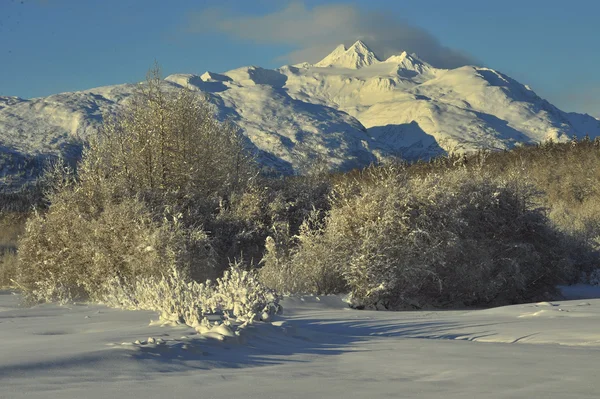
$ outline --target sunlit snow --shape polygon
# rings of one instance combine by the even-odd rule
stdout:
[[[434,68],[416,55],[403,52],[384,60],[378,59],[365,43],[359,41],[349,48],[340,45],[329,55],[314,65],[304,63],[271,70],[253,66],[235,69],[224,73],[177,74],[166,77],[167,84],[173,87],[185,86],[205,93],[221,119],[236,123],[248,138],[248,146],[257,153],[263,164],[288,173],[300,171],[315,158],[323,159],[331,168],[346,169],[375,162],[392,155],[409,159],[426,158],[444,153],[468,151],[481,148],[506,149],[522,143],[535,143],[548,139],[564,141],[587,134],[593,138],[600,135],[600,121],[588,115],[563,112],[538,96],[528,87],[495,70],[470,66],[449,70]],[[62,152],[73,156],[77,144],[69,141],[74,137],[85,138],[96,131],[104,114],[112,112],[131,95],[135,85],[116,85],[28,100],[11,97],[0,97],[0,153],[13,154],[14,159],[27,158],[39,159]]]
[[[45,305],[20,309],[18,296],[4,290],[0,295],[0,398],[96,398],[119,397],[167,398],[193,396],[211,398],[349,398],[379,397],[452,398],[476,397],[495,398],[594,398],[598,396],[597,358],[600,353],[600,299],[581,299],[518,305],[485,310],[386,312],[350,310],[339,297],[294,297],[283,300],[284,313],[270,323],[256,323],[248,327],[240,337],[215,330],[208,334],[198,334],[192,328],[150,325],[149,321],[158,316],[151,312],[115,310],[95,305]]]

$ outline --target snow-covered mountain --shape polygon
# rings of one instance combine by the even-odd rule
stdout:
[[[345,169],[370,163],[392,155],[410,159],[425,158],[449,152],[460,152],[481,149],[506,149],[522,143],[536,143],[548,139],[564,141],[574,136],[600,136],[600,120],[587,115],[563,112],[538,96],[528,87],[497,71],[487,68],[468,66],[450,70],[434,68],[414,54],[402,53],[381,61],[363,42],[359,41],[347,48],[342,44],[317,64],[302,63],[272,70],[251,66],[220,73],[207,72],[201,75],[179,74],[168,76],[164,81],[171,87],[183,86],[205,93],[220,119],[228,119],[239,125],[263,164],[288,173],[300,170],[316,157],[326,160],[332,168]],[[135,85],[116,85],[28,100],[12,97],[0,97],[0,167],[5,175],[16,173],[15,163],[23,164],[62,152],[77,154],[77,141],[95,133],[102,120],[102,115],[119,107],[132,93]]]

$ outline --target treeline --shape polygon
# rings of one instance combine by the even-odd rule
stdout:
[[[555,295],[555,284],[575,282],[597,269],[600,244],[600,147],[598,142],[549,143],[502,152],[482,152],[466,156],[450,156],[410,165],[398,162],[345,173],[327,173],[317,168],[303,176],[269,177],[263,175],[245,148],[243,138],[233,126],[215,121],[209,104],[192,91],[166,89],[155,70],[122,113],[107,119],[97,139],[91,140],[76,171],[58,163],[47,173],[43,199],[31,198],[39,210],[30,213],[18,243],[18,256],[0,265],[0,285],[18,286],[30,301],[106,300],[115,291],[106,282],[123,284],[125,295],[136,296],[137,289],[126,285],[149,286],[147,281],[176,277],[188,282],[219,278],[233,262],[258,275],[260,282],[282,293],[350,293],[355,306],[387,309],[456,306],[485,306],[546,299]],[[24,211],[15,198],[4,196],[3,222]]]

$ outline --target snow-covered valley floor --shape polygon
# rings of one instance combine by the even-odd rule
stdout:
[[[229,338],[221,341],[196,334],[191,328],[149,326],[149,320],[158,318],[151,312],[117,310],[93,305],[19,307],[19,296],[0,290],[0,398],[14,398],[304,398],[598,398],[600,390],[600,299],[584,299],[520,305],[484,310],[454,311],[382,312],[349,310],[337,297],[286,298],[283,302],[284,313],[272,323],[257,323],[246,330],[243,338]]]

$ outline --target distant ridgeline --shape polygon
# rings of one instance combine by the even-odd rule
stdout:
[[[221,74],[208,72],[201,75],[179,74],[168,76],[163,83],[172,88],[183,86],[203,94],[212,105],[218,118],[236,123],[247,138],[247,146],[267,169],[286,174],[301,173],[316,160],[323,162],[332,170],[346,170],[382,161],[390,157],[400,157],[409,160],[425,159],[450,153],[463,153],[480,149],[503,150],[522,144],[532,144],[549,140],[564,142],[574,137],[581,139],[587,134],[592,139],[600,135],[600,120],[588,115],[564,112],[538,96],[530,88],[499,72],[488,68],[466,66],[450,70],[435,68],[414,54],[403,53],[381,60],[363,43],[359,41],[349,47],[341,45],[317,64],[302,63],[271,70],[253,66],[236,69]],[[114,113],[134,92],[136,85],[124,84],[27,100],[14,97],[0,97],[0,185],[19,186],[35,177],[47,159],[61,154],[68,159],[75,159],[80,155],[81,141],[98,131],[103,115]]]
[[[24,153],[0,145],[0,190],[3,192],[11,192],[18,191],[28,185],[35,184],[45,170],[54,162],[62,162],[74,168],[78,160],[82,157],[83,141],[73,138],[64,144],[60,150],[56,152],[38,153],[34,154]]]

